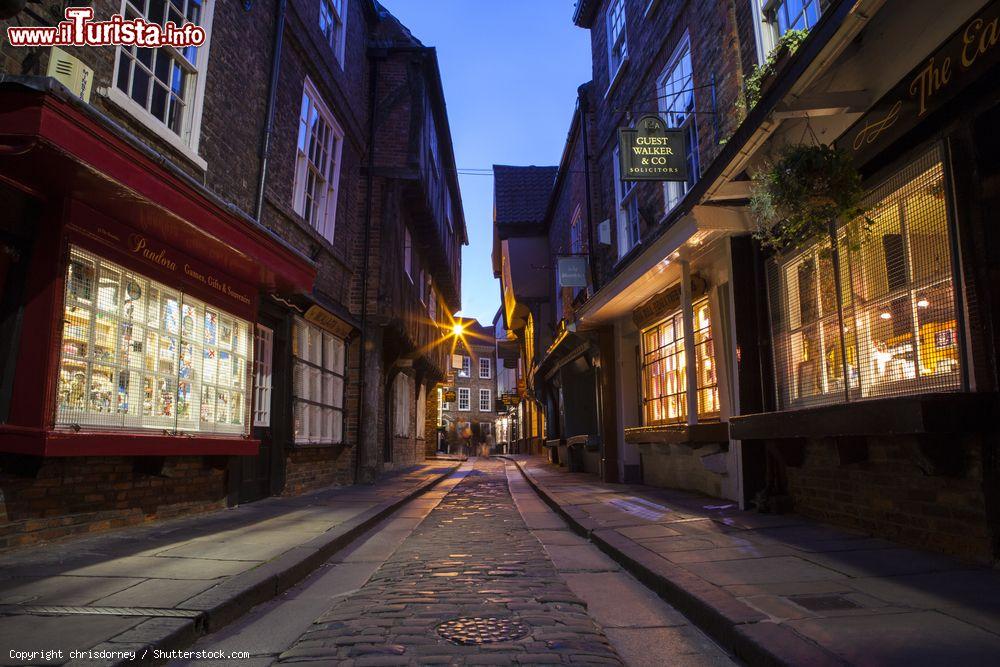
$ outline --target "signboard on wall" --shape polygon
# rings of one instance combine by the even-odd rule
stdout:
[[[641,118],[634,128],[619,128],[620,177],[621,181],[675,181],[686,182],[688,178],[685,144],[685,134],[683,130],[668,129],[664,120],[655,115],[648,115]]]
[[[929,56],[925,58],[902,80],[868,110],[837,142],[837,147],[849,151],[857,164],[863,164],[890,145],[981,77],[1000,60],[1000,1],[994,0],[985,5],[978,14],[967,21]]]
[[[584,256],[576,256],[562,256],[557,258],[559,287],[587,287],[587,258]]]

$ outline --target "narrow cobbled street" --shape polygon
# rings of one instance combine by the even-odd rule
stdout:
[[[399,657],[385,663],[416,664],[463,661],[497,664],[520,662],[573,662],[621,664],[602,632],[588,616],[583,602],[561,581],[544,550],[520,516],[508,490],[503,462],[479,461],[459,485],[454,488],[361,590],[336,604],[280,658],[282,662],[304,660],[332,661],[375,655]]]
[[[480,459],[467,462],[452,478],[413,501],[311,577],[281,597],[259,607],[232,626],[199,642],[194,651],[249,651],[251,664],[298,663],[349,665],[512,664],[662,664],[662,656],[650,651],[651,643],[672,651],[674,665],[729,665],[726,654],[685,619],[576,534],[533,493],[513,464],[502,459]],[[174,665],[204,666],[210,662],[195,660]],[[589,581],[577,592],[573,582]]]

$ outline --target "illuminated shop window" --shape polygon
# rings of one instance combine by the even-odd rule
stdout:
[[[843,318],[839,314],[831,241],[817,244],[794,257],[774,259],[769,266],[773,332],[779,403],[783,408],[898,395],[957,390],[961,385],[959,348],[944,173],[939,150],[935,149],[891,178],[870,195],[870,232],[848,242],[843,228],[838,232]]]
[[[343,408],[345,361],[345,341],[297,317],[293,324],[293,405],[295,442],[301,444],[336,444],[343,442]]]
[[[249,433],[249,418],[247,402],[250,358],[249,323],[168,287],[76,247],[71,247],[66,279],[65,307],[57,395],[56,424],[94,428],[240,434]]]
[[[687,420],[687,377],[682,310],[677,312],[642,332],[642,363],[644,424],[649,425],[677,423]],[[698,406],[698,418],[713,418],[719,416],[719,397],[708,299],[704,299],[693,305],[693,318]]]

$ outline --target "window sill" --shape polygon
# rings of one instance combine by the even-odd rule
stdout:
[[[170,130],[116,87],[110,87],[101,93],[102,97],[137,121],[202,171],[206,171],[208,166],[207,161],[198,155],[197,151],[183,142],[178,135]]]
[[[627,68],[630,61],[630,56],[626,56],[622,61],[612,77],[608,87],[604,94],[604,99],[608,98],[617,86],[622,78],[624,73]]]
[[[979,431],[994,424],[993,413],[997,403],[997,395],[990,393],[951,393],[907,396],[739,416],[730,418],[732,438],[742,440],[780,440],[810,438],[909,435],[957,434]]]
[[[344,447],[346,443],[318,443],[296,442],[292,442],[290,446],[291,449],[330,449]]]
[[[116,432],[80,432],[33,429],[0,425],[0,452],[47,457],[126,456],[149,456],[232,455],[248,456],[257,455],[260,441],[236,436],[190,436]]]
[[[669,444],[686,445],[696,449],[708,445],[728,443],[730,436],[730,428],[728,422],[704,422],[692,425],[684,424],[675,424],[641,427],[625,428],[625,441],[631,444],[641,445],[646,444]]]

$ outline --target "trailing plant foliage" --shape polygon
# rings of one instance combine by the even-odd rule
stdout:
[[[770,52],[762,65],[755,65],[750,75],[746,78],[744,95],[736,102],[741,111],[746,112],[754,107],[760,99],[764,82],[777,73],[777,63],[786,54],[790,55],[796,52],[799,47],[808,35],[808,30],[789,30],[781,36],[776,45]]]
[[[791,248],[807,246],[824,237],[829,238],[831,224],[838,228],[846,224],[846,241],[849,248],[855,248],[863,242],[870,225],[863,202],[865,195],[860,176],[847,153],[828,145],[792,145],[785,147],[776,161],[767,164],[753,176],[751,192],[751,209],[756,225],[754,236],[765,247],[781,252]]]

